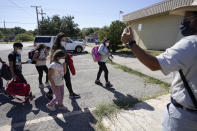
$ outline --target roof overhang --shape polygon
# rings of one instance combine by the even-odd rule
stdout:
[[[184,6],[188,6],[192,4],[194,0],[165,0],[161,2],[156,4],[140,10],[133,12],[130,13],[123,16],[123,21],[127,23],[127,22],[136,20],[143,19],[148,17],[160,15],[165,14],[169,14],[169,12],[178,7]]]

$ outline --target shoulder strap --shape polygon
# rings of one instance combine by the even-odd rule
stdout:
[[[182,71],[183,70],[179,70],[180,75],[185,87],[188,92],[195,107],[197,110],[197,101],[188,83]]]

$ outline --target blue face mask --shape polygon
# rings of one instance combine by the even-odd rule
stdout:
[[[180,30],[183,36],[189,36],[194,34],[195,30],[190,28],[190,23],[192,22],[189,21],[185,21],[181,24],[180,29]]]

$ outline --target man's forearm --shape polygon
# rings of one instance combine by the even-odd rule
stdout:
[[[153,71],[160,70],[161,70],[160,64],[159,63],[156,57],[151,55],[151,54],[148,53],[137,45],[135,43],[131,48],[132,51],[139,60],[146,66]]]

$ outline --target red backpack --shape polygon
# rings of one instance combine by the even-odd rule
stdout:
[[[12,80],[8,85],[6,91],[8,94],[15,96],[15,95],[22,96],[29,96],[30,92],[30,85],[29,84],[21,83],[21,80],[18,78],[16,78],[16,81]]]
[[[68,53],[67,55],[68,59],[68,65],[72,74],[72,75],[76,75],[76,71],[74,66],[73,61],[71,57],[72,57],[72,54]]]

